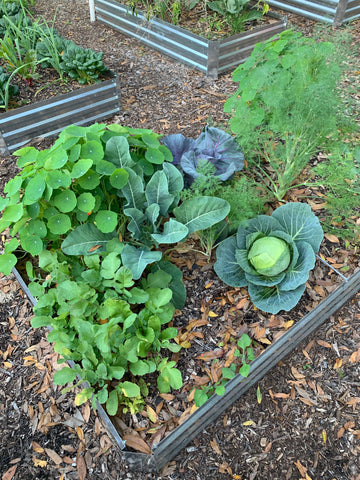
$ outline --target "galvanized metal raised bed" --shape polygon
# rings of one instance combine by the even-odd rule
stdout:
[[[222,396],[214,395],[203,405],[194,412],[190,417],[163,439],[159,443],[150,455],[127,451],[126,445],[108,416],[102,407],[98,405],[99,413],[115,443],[122,451],[123,457],[133,470],[157,472],[168,462],[174,458],[188,443],[217,418],[252,386],[258,382],[274,367],[281,361],[330,317],[335,313],[360,290],[360,270],[344,282],[315,308],[301,319],[252,362],[249,375],[246,379],[239,375],[235,376],[226,386],[226,393]],[[36,301],[29,291],[19,273],[14,269],[13,271],[21,286],[34,306]]]
[[[279,9],[287,11],[316,20],[332,24],[338,26],[345,22],[351,21],[357,18],[360,18],[360,0],[268,0],[269,5],[279,8]]]
[[[146,14],[139,12],[135,15],[131,14],[128,7],[112,0],[94,0],[95,12],[92,8],[93,2],[90,2],[90,17],[110,26],[119,31],[136,39],[151,48],[159,51],[181,62],[191,66],[201,71],[211,78],[217,78],[220,74],[233,70],[250,56],[255,44],[270,38],[286,29],[287,21],[284,16],[268,14],[275,22],[254,28],[247,32],[242,33],[220,40],[212,41],[181,28],[156,18],[147,19]]]
[[[54,136],[71,124],[84,125],[111,117],[120,112],[120,92],[118,76],[114,75],[111,79],[89,86],[78,89],[69,93],[57,96],[53,98],[22,107],[0,114],[0,154],[9,154],[36,137],[45,137]]]

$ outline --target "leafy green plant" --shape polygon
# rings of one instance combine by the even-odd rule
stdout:
[[[60,64],[61,70],[72,78],[76,79],[81,84],[97,82],[100,76],[109,75],[110,71],[105,66],[102,61],[103,56],[103,52],[96,52],[91,49],[83,49],[72,42],[66,44],[66,49],[62,55],[62,60]]]
[[[199,407],[207,401],[213,394],[222,395],[225,393],[225,387],[229,380],[235,377],[237,373],[246,378],[249,374],[251,368],[249,362],[255,359],[254,351],[251,346],[252,342],[250,338],[247,334],[243,334],[237,342],[237,347],[234,352],[234,357],[239,359],[238,365],[235,363],[231,364],[230,367],[223,367],[220,380],[214,384],[209,384],[196,389],[194,396],[195,405]]]
[[[360,227],[355,220],[359,217],[360,175],[359,167],[360,161],[360,148],[357,147],[352,151],[345,147],[345,151],[338,148],[333,151],[328,157],[312,168],[310,174],[315,176],[313,180],[308,182],[311,185],[321,185],[325,190],[324,196],[325,202],[324,208],[326,213],[321,220],[324,230],[346,240],[355,241],[359,239],[360,231]]]
[[[250,5],[250,0],[213,0],[215,1],[206,2],[209,8],[223,16],[231,28],[233,34],[238,33],[244,30],[244,24],[247,22],[259,19],[268,12],[269,8],[268,4],[265,1],[261,9],[259,8],[261,0],[255,5]]]
[[[206,127],[205,129],[196,140],[185,137],[181,134],[174,134],[167,136],[162,139],[162,143],[170,150],[173,156],[173,164],[179,167],[184,173],[185,183],[189,185],[198,177],[203,175],[199,169],[203,168],[205,163],[212,164],[215,168],[214,175],[220,180],[224,181],[230,178],[236,171],[240,171],[244,165],[244,157],[239,146],[233,137],[224,131],[215,127]]]
[[[308,204],[296,203],[289,203],[276,209],[271,216],[261,215],[240,226],[235,236],[230,237],[222,242],[217,249],[217,260],[214,266],[215,271],[221,280],[231,286],[242,287],[248,286],[249,295],[255,306],[264,311],[275,314],[282,310],[290,310],[298,303],[304,291],[309,272],[315,266],[315,254],[318,250],[323,237],[323,232],[319,221]]]
[[[39,256],[39,266],[47,275],[45,282],[40,275],[36,280],[32,265],[28,264],[27,269],[33,281],[28,287],[39,300],[34,309],[33,327],[52,326],[47,340],[54,343],[54,348],[62,357],[61,363],[69,359],[76,362],[74,368],[65,367],[55,373],[54,382],[63,386],[79,376],[78,386],[87,381],[90,386],[81,390],[74,401],[79,405],[92,397],[95,408],[96,402],[105,403],[109,414],[115,415],[120,404],[124,403],[127,408],[143,408],[143,397],[147,395],[146,384],[137,380],[150,373],[156,372],[159,391],[165,393],[171,388],[178,389],[182,386],[181,374],[175,367],[175,363],[161,357],[160,352],[165,349],[176,353],[181,347],[171,341],[177,334],[177,328],[165,327],[173,317],[172,291],[168,287],[172,277],[160,270],[150,274],[136,286],[130,270],[121,264],[120,253],[123,247],[116,239],[109,244],[108,251],[82,258],[68,258],[60,252],[44,250]]]
[[[7,109],[8,107],[9,100],[10,98],[18,95],[19,91],[18,87],[15,85],[13,85],[9,82],[11,82],[11,77],[5,72],[4,71],[2,67],[0,67],[0,108],[4,108]]]
[[[237,68],[233,74],[233,80],[240,83],[238,89],[225,103],[225,111],[232,113],[230,125],[245,153],[249,164],[257,168],[268,188],[278,200],[282,200],[289,188],[294,187],[294,183],[313,155],[320,149],[329,148],[341,124],[341,101],[337,88],[341,73],[340,64],[341,60],[334,58],[334,45],[329,42],[316,42],[309,38],[305,38],[299,33],[289,30],[281,33],[279,37],[257,45],[248,60]]]
[[[34,280],[30,289],[39,300],[35,310],[34,327],[52,325],[49,337],[62,357],[77,362],[73,370],[67,368],[57,374],[56,381],[60,384],[74,380],[77,374],[91,385],[78,396],[79,404],[94,395],[100,403],[104,403],[113,415],[122,399],[127,398],[126,407],[135,399],[131,408],[141,404],[141,388],[131,380],[132,376],[158,372],[158,387],[163,393],[181,386],[181,376],[174,363],[160,352],[165,349],[175,352],[179,347],[170,341],[177,335],[177,329],[168,326],[175,309],[183,307],[186,294],[180,270],[164,257],[158,245],[175,243],[186,239],[192,233],[222,220],[230,210],[227,201],[213,197],[200,197],[180,202],[183,179],[179,170],[167,160],[172,160],[169,150],[159,142],[159,137],[150,130],[128,128],[117,125],[96,124],[89,127],[67,127],[49,150],[39,151],[33,147],[25,147],[16,152],[20,173],[5,186],[6,197],[0,199],[0,208],[3,212],[0,227],[1,231],[9,227],[11,239],[5,244],[5,251],[0,257],[0,271],[8,275],[16,262],[15,250],[24,251],[37,258],[40,271],[36,273],[28,266],[29,274]]]

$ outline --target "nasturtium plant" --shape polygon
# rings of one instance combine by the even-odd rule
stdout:
[[[159,391],[164,392],[182,387],[182,379],[173,359],[168,360],[168,351],[177,352],[181,347],[172,341],[177,335],[177,329],[169,326],[176,308],[183,308],[186,296],[181,270],[164,257],[159,245],[172,244],[183,241],[191,234],[223,220],[229,212],[229,204],[223,199],[207,196],[180,201],[184,183],[182,174],[172,162],[172,154],[160,141],[160,136],[150,130],[136,129],[114,125],[95,124],[89,127],[71,126],[63,130],[50,149],[39,151],[33,147],[25,147],[15,152],[21,172],[5,186],[6,197],[0,200],[1,210],[0,231],[9,228],[11,238],[5,244],[4,252],[0,257],[0,271],[8,276],[17,262],[15,251],[24,251],[36,258],[36,268],[28,266],[27,273],[32,281],[30,288],[37,301],[32,327],[52,326],[48,338],[63,360],[73,360],[75,367],[58,372],[55,379],[59,384],[68,383],[78,376],[89,384],[75,399],[78,405],[90,398],[106,404],[111,413],[124,406],[133,412],[143,407],[143,397],[147,395],[146,382],[140,382],[142,376],[156,372]]]
[[[275,314],[282,310],[290,311],[297,304],[305,290],[305,284],[309,276],[309,271],[315,266],[315,254],[319,249],[323,236],[322,228],[318,219],[313,213],[309,205],[295,202],[283,205],[276,209],[271,216],[259,215],[239,227],[236,235],[228,238],[221,243],[217,250],[217,259],[214,268],[219,278],[229,285],[236,287],[248,287],[250,297],[255,306],[264,311]]]

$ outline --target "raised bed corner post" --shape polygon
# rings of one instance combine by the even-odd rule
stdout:
[[[348,3],[348,0],[339,0],[338,3],[334,17],[333,24],[334,27],[338,27],[342,25],[347,7]]]
[[[219,59],[220,42],[218,41],[209,41],[208,46],[208,62],[206,75],[210,78],[213,79],[218,79]]]
[[[90,20],[91,22],[95,22],[96,18],[95,11],[95,7],[94,0],[89,0],[89,4]]]

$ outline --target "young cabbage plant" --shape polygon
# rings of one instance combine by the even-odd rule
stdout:
[[[250,297],[255,306],[264,311],[275,314],[282,310],[290,311],[298,302],[304,291],[309,272],[315,266],[315,254],[319,249],[323,236],[323,231],[318,219],[313,213],[309,205],[300,203],[289,203],[276,209],[272,216],[260,215],[250,220],[245,224],[240,226],[236,235],[228,238],[221,243],[217,250],[217,260],[214,266],[215,271],[221,280],[227,284],[236,287],[248,287]]]
[[[185,179],[187,184],[191,184],[195,178],[201,176],[200,170],[204,163],[211,163],[216,169],[214,175],[222,181],[227,180],[232,177],[235,172],[243,169],[244,165],[244,156],[239,145],[233,137],[227,133],[215,127],[206,127],[205,129],[196,140],[188,138],[180,134],[174,134],[167,136],[162,139],[162,143],[170,150],[173,156],[173,164],[181,168],[184,173]]]

